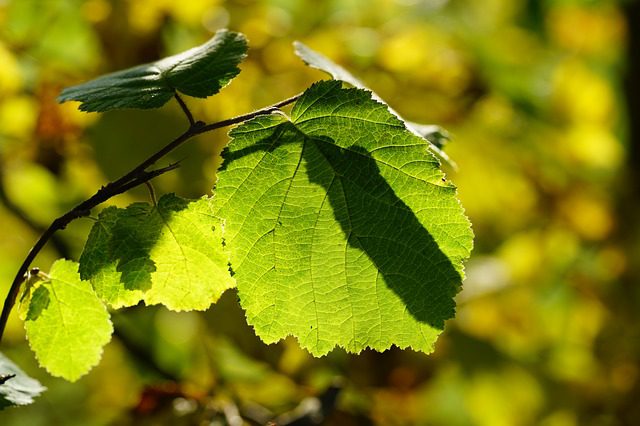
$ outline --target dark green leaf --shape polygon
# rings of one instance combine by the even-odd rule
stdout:
[[[245,37],[241,34],[220,29],[207,43],[184,52],[155,62],[138,66],[106,75],[82,84],[64,89],[58,99],[59,103],[72,100],[81,102],[80,109],[84,111],[104,111],[121,108],[134,108],[147,109],[160,107],[173,97],[176,91],[192,96],[203,98],[215,94],[240,72],[238,65],[246,56],[247,46]]]

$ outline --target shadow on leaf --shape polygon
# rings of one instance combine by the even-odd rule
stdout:
[[[50,298],[49,291],[44,284],[43,284],[34,290],[33,294],[29,303],[29,307],[27,312],[26,321],[32,321],[37,319],[44,310],[48,307],[50,302]]]
[[[80,262],[80,272],[83,279],[92,280],[98,294],[110,301],[117,299],[118,286],[113,283],[118,281],[123,289],[129,291],[140,291],[137,300],[131,300],[126,304],[134,304],[142,298],[142,294],[151,288],[151,274],[156,271],[156,264],[151,258],[151,251],[157,243],[165,224],[163,216],[159,212],[159,208],[175,213],[187,208],[188,201],[175,197],[163,199],[157,208],[145,203],[135,203],[124,209],[109,208],[102,212],[97,226],[102,227],[95,231],[95,239],[91,235]]]
[[[274,127],[271,134],[249,146],[235,151],[227,150],[224,154],[225,161],[221,170],[226,169],[234,160],[258,151],[267,151],[272,155],[284,155],[276,148],[289,143],[304,143],[302,155],[309,181],[324,188],[334,216],[350,246],[366,254],[383,278],[384,283],[401,298],[408,311],[418,321],[443,330],[445,321],[455,315],[455,297],[462,278],[450,260],[440,249],[433,237],[403,200],[399,198],[380,172],[376,161],[365,148],[355,145],[342,149],[329,137],[310,137],[300,132],[293,123],[284,123]]]
[[[335,215],[350,246],[364,251],[384,278],[385,283],[403,300],[411,314],[419,321],[440,329],[444,329],[444,321],[454,316],[455,310],[454,296],[462,279],[447,256],[440,250],[435,240],[410,209],[397,195],[381,175],[376,162],[364,148],[355,145],[345,149],[339,148],[329,138],[309,140],[305,152],[306,162],[324,161],[336,176],[328,187],[325,180],[314,173],[319,167],[308,168],[310,181],[324,186]]]

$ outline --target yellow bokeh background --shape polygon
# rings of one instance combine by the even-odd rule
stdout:
[[[351,356],[338,349],[322,359],[314,359],[290,339],[268,347],[260,342],[246,324],[232,291],[206,314],[175,314],[159,308],[132,309],[113,316],[119,333],[105,351],[101,364],[77,383],[68,384],[40,370],[25,341],[21,321],[12,316],[1,350],[50,389],[31,406],[0,412],[0,425],[225,424],[225,409],[276,414],[290,411],[307,398],[320,395],[338,378],[342,389],[325,425],[535,425],[556,426],[640,424],[640,207],[631,123],[638,119],[627,107],[626,73],[634,59],[627,49],[631,36],[630,11],[636,3],[607,0],[188,0],[6,0],[0,2],[0,252],[0,293],[4,295],[22,259],[41,231],[51,220],[136,164],[185,128],[185,120],[174,103],[153,111],[113,111],[102,115],[80,113],[74,104],[58,105],[54,99],[62,88],[113,71],[182,51],[208,39],[215,30],[226,27],[246,34],[250,42],[249,58],[241,65],[242,72],[222,93],[206,100],[186,99],[197,118],[210,122],[245,113],[293,95],[326,75],[306,67],[293,53],[291,42],[300,40],[349,69],[409,120],[443,126],[452,135],[446,151],[459,167],[444,165],[475,228],[475,249],[466,267],[467,278],[457,300],[458,308],[431,355],[395,350]],[[216,131],[179,150],[166,161],[184,160],[181,169],[154,182],[157,192],[196,197],[211,191],[227,131]],[[92,221],[74,221],[35,262],[45,271],[56,257],[78,258]],[[142,188],[109,201],[118,206],[149,198]]]

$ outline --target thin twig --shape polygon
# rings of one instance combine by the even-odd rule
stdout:
[[[155,191],[153,185],[148,181],[144,182],[144,183],[148,190],[150,198],[154,207],[158,206],[157,205],[157,201]]]
[[[148,172],[143,172],[137,177],[120,186],[116,186],[110,185],[104,186],[91,197],[78,205],[68,212],[54,220],[48,228],[43,233],[29,252],[23,262],[14,279],[4,303],[3,309],[0,315],[0,339],[1,339],[11,310],[14,305],[21,286],[24,280],[24,275],[37,255],[52,236],[59,230],[65,229],[68,224],[77,218],[89,216],[91,209],[99,204],[136,186],[140,185],[153,178],[178,167],[177,163],[164,168]]]
[[[0,385],[2,385],[4,384],[11,379],[15,378],[16,376],[16,374],[8,374],[6,375],[0,375]]]
[[[204,125],[198,130],[198,134],[239,123],[247,121],[260,115],[265,115],[275,111],[282,107],[290,104],[299,99],[302,95],[302,93],[296,95],[269,106],[244,115],[239,116],[226,120],[210,124]]]
[[[185,114],[192,128],[195,124],[195,121],[193,115],[184,101],[178,94],[176,92],[174,96],[181,108]]]
[[[157,161],[194,136],[247,121],[261,115],[266,115],[282,107],[290,104],[296,101],[302,94],[294,96],[267,107],[242,115],[210,124],[205,124],[201,122],[197,122],[184,133],[148,158],[137,167],[114,183],[117,185],[129,179],[136,174],[152,165]]]
[[[28,253],[16,275],[5,299],[0,319],[0,341],[1,341],[11,310],[14,305],[26,272],[37,255],[57,231],[65,229],[68,224],[77,218],[89,216],[91,209],[115,196],[127,191],[179,166],[179,164],[175,163],[163,168],[151,171],[146,170],[160,159],[188,140],[197,135],[221,128],[241,123],[261,115],[269,114],[279,108],[295,102],[302,94],[297,95],[274,104],[247,114],[209,124],[201,122],[193,122],[189,129],[120,178],[100,188],[95,194],[52,222],[50,226],[45,230]]]
[[[113,334],[128,352],[130,356],[136,360],[139,364],[148,369],[165,379],[173,381],[178,381],[178,377],[168,370],[159,365],[145,348],[136,343],[120,330],[121,326],[114,322],[114,330]],[[9,211],[22,220],[35,231],[42,233],[44,229],[30,218],[20,207],[13,203],[4,189],[3,181],[0,169],[0,199],[5,205]],[[21,304],[28,295],[29,289],[29,280],[37,277],[42,280],[47,280],[51,278],[38,268],[34,267],[29,270],[24,276],[23,283],[26,282],[27,287],[24,291],[20,301]],[[53,235],[50,241],[53,243],[54,248],[61,257],[68,257],[70,252],[66,244],[61,239],[58,243],[59,235]],[[16,376],[13,374],[8,375],[0,375],[0,385]],[[167,170],[161,172],[169,171],[178,166],[177,163],[168,166]],[[85,217],[97,222],[98,218],[91,216]],[[144,183],[150,185],[149,180]],[[160,173],[158,169],[154,174]]]

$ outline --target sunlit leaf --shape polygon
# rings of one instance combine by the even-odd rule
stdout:
[[[131,306],[143,300],[148,304],[162,304],[173,310],[206,310],[226,289],[236,286],[229,273],[228,258],[223,246],[220,221],[212,215],[209,199],[188,200],[166,193],[155,207],[145,203],[134,203],[126,209],[109,208],[103,211],[91,232],[80,260],[80,273],[83,278],[91,281],[100,297],[114,307]]]
[[[371,92],[372,99],[385,103],[378,95],[345,69],[328,58],[298,41],[294,41],[295,54],[300,57],[307,65],[311,67],[327,73],[337,80],[344,81],[357,88],[363,89]],[[427,125],[410,122],[401,117],[395,110],[388,106],[389,111],[402,121],[409,130],[415,134],[421,136],[429,142],[431,150],[440,158],[455,168],[458,166],[441,149],[449,137],[447,131],[436,125]]]
[[[387,106],[371,99],[371,93],[358,89],[342,89],[339,81],[315,83],[294,105],[290,119],[280,114],[259,117],[233,130],[231,143],[225,153],[214,200],[217,215],[225,220],[225,233],[241,301],[249,322],[262,339],[271,343],[293,333],[303,347],[317,355],[325,354],[336,345],[356,353],[367,347],[383,350],[393,345],[429,352],[448,318],[454,316],[454,297],[462,279],[462,261],[469,256],[472,244],[470,225],[456,197],[455,187],[446,181],[437,161],[429,152],[425,140],[406,130],[404,124],[388,111]]]
[[[107,310],[95,293],[89,282],[80,279],[77,263],[65,260],[58,260],[53,265],[49,273],[49,281],[43,282],[32,294],[25,323],[28,341],[40,364],[52,374],[74,382],[99,362],[104,345],[110,341],[113,328]]]
[[[137,274],[127,276],[122,283],[121,273],[118,269],[117,256],[118,244],[113,240],[116,223],[123,210],[113,207],[108,207],[101,212],[96,223],[92,227],[80,259],[79,273],[82,279],[90,280],[98,296],[105,302],[115,308],[133,306],[142,300],[144,293],[143,289],[146,283],[138,283],[133,277],[144,276],[143,270]]]

